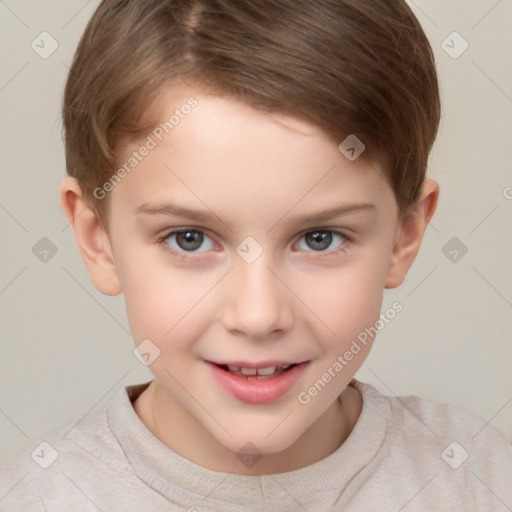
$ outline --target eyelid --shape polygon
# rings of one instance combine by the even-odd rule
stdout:
[[[169,228],[157,236],[157,243],[162,246],[168,251],[180,258],[182,260],[186,259],[188,260],[192,260],[210,251],[203,251],[188,252],[186,251],[179,251],[173,248],[167,241],[171,236],[190,231],[200,233],[211,240],[214,246],[218,247],[218,243],[214,240],[216,239],[210,235],[208,231],[202,228],[189,226],[181,226],[179,227]]]
[[[343,231],[338,229],[330,228],[313,228],[305,231],[300,234],[298,240],[295,244],[296,245],[301,241],[303,237],[310,233],[329,233],[333,234],[337,238],[341,238],[341,243],[337,248],[323,251],[319,251],[299,249],[299,251],[311,254],[315,259],[334,257],[338,256],[341,252],[345,252],[347,250],[347,246],[352,242],[352,238]]]
[[[171,228],[163,232],[163,234],[158,237],[160,240],[165,242],[169,237],[190,231],[197,233],[202,233],[206,237],[210,239],[216,246],[220,245],[215,241],[215,237],[211,236],[208,230],[201,228],[190,226],[185,226],[183,227]],[[188,253],[184,250],[183,254],[198,254],[192,252]]]
[[[350,232],[351,230],[347,228],[338,228],[330,226],[326,227],[315,227],[307,229],[299,233],[298,236],[301,237],[309,233],[323,232],[327,232],[337,234],[349,240],[350,236],[347,232]]]

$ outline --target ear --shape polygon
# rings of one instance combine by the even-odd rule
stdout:
[[[404,280],[408,271],[416,257],[418,252],[426,229],[436,209],[439,193],[439,185],[434,180],[426,179],[422,186],[419,197],[409,213],[401,220],[395,236],[395,242],[388,269],[385,285],[386,288],[394,288],[399,286]]]
[[[121,287],[114,261],[112,249],[109,237],[95,213],[90,209],[77,179],[68,176],[62,183],[60,189],[60,197],[61,207],[66,217],[72,226],[78,246],[89,273],[94,286],[103,294],[113,296],[121,293]]]

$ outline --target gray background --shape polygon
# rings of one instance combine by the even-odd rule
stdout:
[[[416,0],[410,4],[425,29],[437,56],[444,110],[440,133],[431,159],[429,174],[441,184],[441,201],[415,265],[400,289],[385,292],[383,311],[398,300],[404,309],[379,335],[372,352],[357,376],[387,394],[416,394],[434,402],[450,402],[479,415],[512,438],[512,142],[512,31],[512,2],[508,0]],[[121,386],[150,380],[151,373],[135,358],[122,297],[103,297],[92,285],[58,201],[58,185],[65,176],[59,109],[66,75],[76,44],[98,1],[55,1],[0,0],[0,68],[1,162],[0,217],[3,244],[0,283],[1,316],[0,401],[0,464],[33,439],[66,422],[75,420],[106,403]],[[42,46],[40,34],[45,30],[58,42],[58,49],[45,59],[32,49],[31,42]],[[49,242],[39,242],[46,236],[58,250],[41,261]],[[456,30],[470,47],[456,59],[464,41],[450,34]],[[49,38],[39,52],[51,49]]]

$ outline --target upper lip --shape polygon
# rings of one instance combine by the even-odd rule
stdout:
[[[250,368],[255,369],[266,368],[274,366],[279,367],[287,365],[300,364],[307,361],[281,361],[272,360],[268,361],[257,362],[237,361],[223,361],[219,362],[215,361],[207,361],[216,365],[223,365],[236,366],[244,368]]]

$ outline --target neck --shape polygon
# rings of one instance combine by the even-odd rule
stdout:
[[[237,454],[221,444],[191,415],[176,412],[179,406],[155,379],[133,404],[135,411],[141,420],[157,439],[176,453],[194,463],[214,471],[251,475],[275,474],[296,470],[318,462],[328,456],[341,446],[349,436],[359,417],[362,406],[362,399],[358,391],[349,385],[344,391],[312,425],[291,445],[281,452],[266,454],[251,468],[242,468],[239,463],[233,472],[233,459]]]

